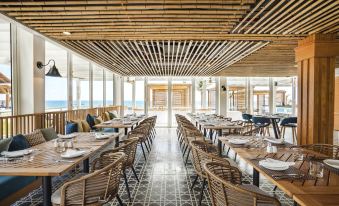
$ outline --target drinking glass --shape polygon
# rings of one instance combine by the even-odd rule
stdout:
[[[65,151],[66,150],[65,143],[66,142],[60,141],[58,142],[56,142],[55,147],[56,152],[61,153]]]
[[[309,164],[310,168],[309,169],[309,174],[312,176],[319,178],[323,178],[324,167],[323,163],[315,161],[310,161]]]
[[[303,151],[301,148],[292,148],[293,152],[292,156],[293,156],[294,161],[302,161],[304,160],[304,156]]]

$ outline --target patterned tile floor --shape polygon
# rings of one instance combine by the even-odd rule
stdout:
[[[132,196],[132,201],[129,202],[125,184],[121,181],[119,193],[125,205],[146,206],[162,206],[169,205],[173,206],[186,205],[197,205],[200,193],[200,184],[196,185],[192,192],[190,186],[194,179],[195,175],[194,169],[190,163],[185,167],[180,149],[177,140],[176,133],[174,128],[157,128],[157,136],[155,140],[150,153],[146,162],[144,160],[139,147],[135,167],[141,183],[138,183],[130,171],[128,171],[129,186]],[[13,204],[20,206],[37,205],[41,205],[42,197],[41,189],[37,189],[24,198]],[[74,176],[75,172],[53,179],[54,189],[60,187],[62,182]],[[293,205],[292,200],[285,196],[283,192],[276,190],[275,193],[283,205]],[[265,180],[261,179],[260,188],[266,191],[272,193],[274,186]],[[204,197],[202,205],[211,205],[207,190],[205,190]],[[243,162],[239,162],[243,171],[252,171]],[[245,173],[244,176],[244,182],[251,183],[251,176]],[[118,205],[115,199],[106,205]]]

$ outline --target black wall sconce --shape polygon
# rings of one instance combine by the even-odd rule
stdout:
[[[49,60],[47,64],[44,65],[41,61],[38,61],[37,64],[37,68],[42,69],[46,67],[46,66],[50,64],[51,61],[53,61],[53,66],[50,67],[50,69],[46,75],[46,76],[55,77],[62,77],[59,72],[55,65],[55,61],[52,59],[50,60]]]
[[[221,86],[222,90],[222,91],[226,91],[227,90],[225,86],[223,85]]]

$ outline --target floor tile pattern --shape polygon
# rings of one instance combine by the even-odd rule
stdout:
[[[132,196],[132,200],[130,203],[127,194],[125,184],[121,181],[119,193],[125,205],[144,206],[162,206],[197,205],[200,193],[200,183],[196,185],[192,191],[189,189],[195,177],[195,173],[190,161],[186,167],[185,167],[174,128],[157,128],[157,136],[155,140],[150,153],[146,162],[143,157],[140,148],[138,147],[137,157],[135,165],[135,168],[140,180],[139,184],[130,170],[126,172],[129,180],[129,186]],[[42,193],[41,188],[34,191],[14,204],[16,206],[29,206],[41,205],[42,197]],[[61,177],[53,178],[53,182],[54,190],[62,185],[62,182],[74,176],[80,170],[78,169]],[[293,205],[292,200],[287,197],[283,192],[277,189],[274,193],[279,199],[284,206]],[[261,189],[266,191],[272,193],[274,186],[267,181],[261,178]],[[203,202],[203,206],[211,205],[207,189],[205,190]],[[244,173],[244,183],[251,183],[251,178],[249,174]],[[112,202],[105,204],[114,206],[119,204],[114,199]],[[251,171],[244,164],[240,169]]]

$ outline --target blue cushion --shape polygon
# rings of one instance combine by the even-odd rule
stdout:
[[[0,176],[0,200],[1,200],[5,198],[31,183],[36,180],[36,177],[30,177],[12,176]]]
[[[104,132],[111,133],[109,132],[114,133],[114,132],[117,133],[119,132],[119,128],[105,128],[101,131]]]
[[[89,114],[87,114],[86,120],[90,127],[93,129],[93,128],[95,125],[95,117]]]
[[[76,132],[78,132],[78,124],[76,123],[71,122],[67,122],[66,127],[66,134],[70,134]]]
[[[21,134],[19,134],[13,137],[8,149],[8,151],[14,151],[26,149],[30,147],[30,145],[26,138],[26,137]]]

